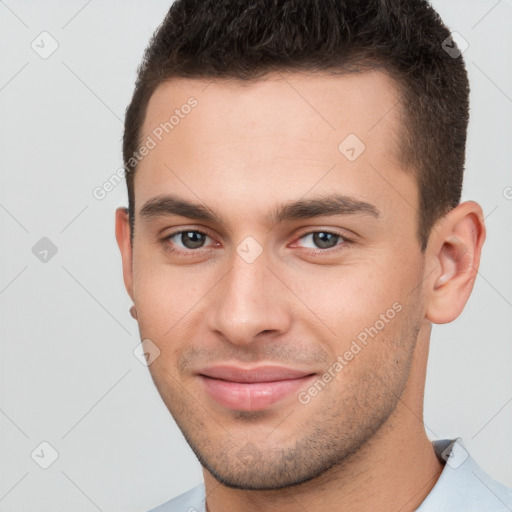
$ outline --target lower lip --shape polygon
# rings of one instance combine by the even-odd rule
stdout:
[[[314,375],[310,375],[300,378],[269,382],[247,383],[234,382],[212,378],[201,375],[199,375],[209,395],[217,402],[225,407],[236,410],[253,411],[258,411],[262,410],[294,393],[307,384],[314,378]]]

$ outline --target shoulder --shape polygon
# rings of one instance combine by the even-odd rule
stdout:
[[[149,511],[150,512],[204,512],[205,494],[204,484],[200,484],[190,490],[168,501]]]
[[[480,468],[474,459],[470,456],[461,439],[436,441],[433,444],[437,456],[447,462],[436,484],[417,512],[452,512],[456,511],[467,512],[504,512],[512,510],[512,491],[500,483],[494,480]]]

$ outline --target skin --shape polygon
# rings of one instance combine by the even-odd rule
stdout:
[[[273,73],[253,83],[176,79],[159,86],[149,103],[143,131],[144,139],[192,95],[199,103],[139,164],[135,176],[136,215],[133,247],[125,208],[116,211],[116,235],[122,256],[125,285],[135,305],[141,338],[150,338],[161,352],[149,368],[159,393],[202,464],[209,512],[232,510],[256,511],[337,510],[415,511],[433,487],[443,467],[434,453],[423,423],[423,397],[431,324],[451,322],[460,314],[473,288],[485,235],[482,210],[476,202],[465,202],[453,209],[435,225],[424,253],[417,236],[419,200],[414,170],[404,168],[398,149],[401,123],[395,84],[381,71],[339,76],[301,73]],[[300,403],[296,393],[260,411],[230,410],[210,399],[195,372],[207,364],[279,364],[322,375],[362,332],[398,303],[402,309],[306,404]],[[364,212],[271,222],[267,218],[280,204],[322,197],[339,194],[372,204],[379,217]],[[141,210],[147,202],[168,194],[205,206],[221,218],[215,222],[168,214],[142,216]],[[337,148],[351,132],[365,144],[366,150],[352,163]],[[181,229],[207,231],[202,248],[188,250],[180,236],[168,237]],[[237,246],[251,235],[263,250],[250,264],[237,254]],[[311,231],[339,233],[332,248],[317,247]]]

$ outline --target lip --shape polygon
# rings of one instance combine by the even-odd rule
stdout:
[[[202,369],[198,375],[208,395],[219,404],[231,409],[250,411],[260,411],[285,398],[307,384],[314,378],[315,374],[311,372],[296,370],[291,368],[276,366],[262,366],[250,368],[245,368],[224,365]]]

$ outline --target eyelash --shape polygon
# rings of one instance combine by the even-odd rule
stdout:
[[[351,244],[352,240],[348,238],[344,235],[335,231],[323,230],[314,230],[302,234],[297,240],[301,240],[307,236],[318,233],[330,234],[340,238],[340,242],[333,247],[325,249],[307,249],[310,254],[316,255],[320,253],[325,254],[329,254],[336,253],[344,249],[346,245]],[[191,249],[183,250],[171,245],[170,240],[178,235],[191,232],[200,234],[207,237],[212,238],[204,231],[200,229],[186,229],[171,233],[163,238],[162,241],[166,250],[173,254],[176,254],[184,256],[189,256],[206,249],[203,247],[196,249]]]

